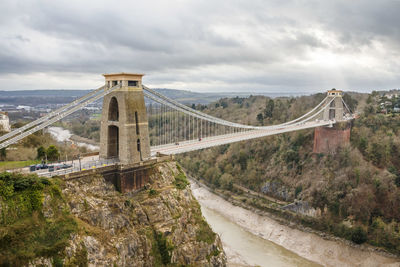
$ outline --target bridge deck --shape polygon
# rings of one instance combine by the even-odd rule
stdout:
[[[231,134],[222,135],[204,138],[201,141],[197,140],[181,141],[178,145],[174,144],[170,144],[159,146],[155,146],[151,147],[151,159],[147,160],[155,159],[155,155],[159,153],[167,155],[171,155],[183,153],[196,150],[203,149],[226,144],[258,138],[282,133],[329,125],[333,122],[327,121],[313,121],[297,125],[285,126],[281,128],[273,129],[253,130]],[[101,160],[96,156],[92,156],[81,159],[81,164],[76,160],[73,162],[68,162],[74,166],[68,169],[51,172],[47,170],[41,170],[34,172],[42,176],[67,175],[65,174],[79,172],[82,170],[89,170],[116,164],[119,162],[118,159],[105,159]]]
[[[170,155],[174,154],[178,154],[201,149],[212,147],[220,145],[242,141],[267,136],[288,132],[317,127],[329,125],[333,122],[327,121],[313,121],[311,122],[307,122],[299,125],[287,126],[281,128],[275,129],[252,130],[248,131],[231,134],[222,135],[205,138],[204,137],[201,141],[197,140],[184,141],[179,143],[178,145],[174,144],[170,144],[159,146],[151,147],[151,154],[154,155],[158,153]]]

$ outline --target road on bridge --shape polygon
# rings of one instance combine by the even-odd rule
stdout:
[[[178,154],[201,149],[242,141],[267,136],[288,132],[328,125],[333,123],[330,121],[313,121],[311,122],[307,122],[297,125],[285,126],[280,128],[272,129],[251,130],[237,133],[216,136],[204,138],[200,141],[198,140],[194,140],[179,142],[179,144],[170,144],[159,146],[151,147],[151,155],[153,156],[158,153],[170,155],[173,154]]]

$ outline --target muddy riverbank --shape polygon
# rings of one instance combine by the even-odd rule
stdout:
[[[284,267],[288,266],[307,267],[315,267],[320,266],[272,242],[262,238],[249,232],[216,211],[210,209],[205,206],[201,206],[202,212],[207,221],[215,232],[216,232],[220,235],[223,246],[228,259],[228,266],[265,266]]]
[[[194,195],[203,207],[219,214],[243,229],[259,237],[279,245],[305,259],[326,266],[400,266],[399,259],[387,257],[373,251],[349,246],[340,241],[327,240],[316,234],[301,231],[282,224],[266,216],[262,216],[246,209],[234,205],[204,188],[192,181],[192,190]],[[227,243],[227,256],[231,258],[232,264],[242,264],[246,265],[246,263],[241,257],[240,252],[235,251],[235,254],[230,253],[230,245]],[[247,262],[250,266],[255,264],[252,262]],[[206,210],[205,215],[208,215]]]

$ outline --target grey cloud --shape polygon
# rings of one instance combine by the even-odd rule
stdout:
[[[317,90],[340,79],[339,83],[352,89],[364,89],[369,86],[396,86],[400,81],[396,72],[399,68],[400,17],[396,14],[400,6],[400,1],[344,1],[292,0],[248,1],[240,0],[207,2],[198,0],[180,1],[124,1],[112,2],[104,0],[96,1],[37,1],[5,0],[0,5],[5,14],[0,19],[0,77],[5,81],[2,86],[8,86],[10,74],[31,75],[42,73],[64,77],[64,73],[85,73],[92,74],[119,71],[135,71],[149,73],[148,81],[156,86],[181,83],[186,89],[205,90],[251,89],[258,90]],[[360,62],[342,60],[349,55],[355,56]],[[383,67],[381,76],[373,72]],[[329,66],[338,58],[337,66]],[[214,83],[220,84],[214,88],[209,87]],[[324,60],[326,54],[334,55]]]

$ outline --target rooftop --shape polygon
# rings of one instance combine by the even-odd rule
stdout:
[[[342,93],[343,91],[342,90],[332,89],[327,91],[329,92],[327,93],[332,93],[336,92],[337,94],[337,92]]]
[[[145,75],[146,74],[134,73],[130,73],[120,72],[122,73],[117,73],[103,74],[103,76],[107,78],[108,77],[122,76],[131,77],[133,76],[138,77],[138,76],[141,77]]]

